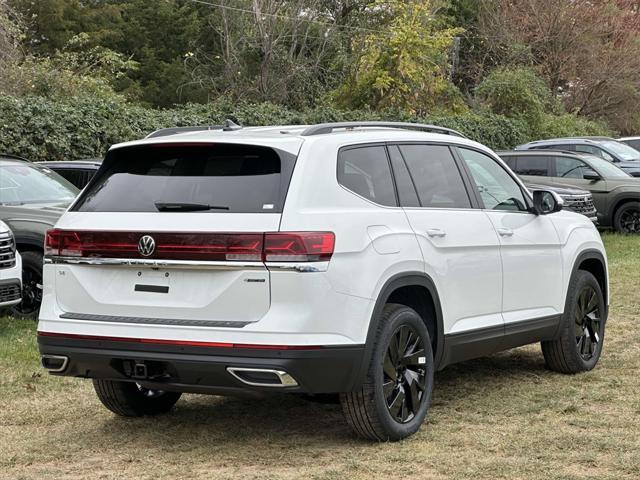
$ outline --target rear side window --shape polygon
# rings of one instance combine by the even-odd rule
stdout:
[[[400,204],[404,207],[419,207],[420,205],[413,181],[398,147],[394,145],[390,145],[388,150],[396,182]]]
[[[519,157],[513,156],[501,156],[502,159],[514,172],[518,173],[517,170],[517,158]]]
[[[405,160],[414,183],[418,192],[421,207],[442,208],[471,208],[471,203],[458,168],[448,147],[440,145],[427,145],[413,144],[411,145],[400,145],[401,152]]]
[[[613,161],[614,159],[612,156],[602,149],[598,147],[590,145],[575,145],[575,151],[585,153],[587,153],[598,156],[608,161]]]
[[[222,144],[190,145],[158,144],[117,149],[109,153],[96,181],[83,194],[74,207],[75,211],[98,212],[156,212],[160,211],[189,212],[244,213],[268,213],[281,212],[295,160],[293,155],[267,147],[220,143]]]
[[[635,149],[640,151],[640,139],[635,139],[633,140],[626,140],[623,142]]]
[[[338,182],[347,189],[377,204],[391,206],[397,206],[395,192],[385,146],[368,146],[343,149],[339,152],[338,161]]]
[[[549,165],[550,157],[546,156],[538,156],[533,155],[529,156],[519,156],[517,162],[515,171],[520,175],[541,176],[548,176],[549,172]]]

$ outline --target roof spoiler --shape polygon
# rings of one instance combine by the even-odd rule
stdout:
[[[146,139],[174,135],[183,133],[203,131],[235,131],[244,128],[227,118],[222,125],[194,126],[166,128],[154,131],[145,137]]]

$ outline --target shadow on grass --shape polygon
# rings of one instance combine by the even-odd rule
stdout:
[[[319,404],[294,395],[274,395],[259,399],[246,399],[188,395],[184,397],[170,414],[158,418],[126,419],[112,416],[99,428],[107,444],[129,438],[140,446],[157,445],[160,438],[177,445],[191,445],[195,448],[237,448],[248,454],[259,445],[261,449],[272,447],[293,450],[312,446],[325,449],[359,441],[351,434],[338,404]],[[517,382],[525,382],[555,375],[545,370],[541,353],[524,350],[515,350],[504,353],[451,366],[436,375],[434,405],[439,409],[456,409],[458,414],[464,414],[465,404],[470,397],[486,394]]]

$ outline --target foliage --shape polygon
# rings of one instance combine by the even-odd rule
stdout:
[[[478,99],[482,102],[494,113],[508,116],[525,118],[530,121],[536,122],[550,106],[552,102],[551,93],[544,81],[538,77],[532,69],[523,67],[507,67],[494,69],[478,86],[475,93]]]
[[[128,72],[137,69],[137,63],[125,58],[120,54],[104,47],[88,47],[88,34],[79,34],[69,40],[66,46],[61,50],[56,51],[51,57],[38,57],[31,55],[27,56],[21,63],[14,65],[4,73],[10,80],[12,88],[11,93],[15,95],[24,95],[29,94],[45,96],[67,98],[72,91],[76,96],[82,96],[119,98],[112,88],[113,81],[120,78]]]
[[[510,148],[520,143],[535,139],[539,133],[531,131],[527,122],[490,113],[422,117],[396,110],[373,111],[369,110],[341,110],[327,105],[299,111],[265,102],[253,103],[221,100],[205,104],[190,104],[172,109],[158,110],[127,104],[121,100],[104,97],[72,97],[66,100],[31,96],[16,98],[3,95],[0,99],[0,152],[12,153],[34,160],[57,160],[102,157],[111,144],[141,138],[156,129],[173,126],[206,125],[220,124],[226,117],[247,126],[253,125],[304,124],[331,121],[366,120],[397,120],[432,123],[458,130],[470,138],[497,149]],[[603,126],[569,115],[562,117],[549,117],[545,123],[545,136],[572,134],[597,134],[608,133]]]
[[[627,131],[640,129],[636,113],[640,108],[640,81],[637,76],[640,69],[640,13],[637,0],[568,1],[564,0],[484,0],[479,20],[481,35],[487,39],[487,51],[502,65],[528,65],[534,68],[545,80],[551,92],[561,98],[568,110],[590,118],[603,118],[616,128]]]
[[[11,91],[11,81],[7,73],[12,70],[22,57],[20,42],[22,38],[22,24],[13,10],[8,4],[6,0],[0,0],[0,93],[5,93]]]
[[[449,70],[449,55],[454,37],[461,32],[461,28],[442,28],[436,17],[434,1],[409,1],[395,0],[389,1],[375,0],[371,10],[380,12],[386,20],[382,24],[386,29],[367,33],[354,40],[355,57],[353,69],[343,85],[337,91],[338,105],[354,108],[370,107],[374,109],[397,108],[422,114],[437,108],[464,110],[464,103],[448,80]]]

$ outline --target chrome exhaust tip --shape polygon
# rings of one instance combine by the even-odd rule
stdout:
[[[252,386],[281,388],[284,387],[293,387],[298,386],[298,382],[288,373],[282,370],[254,368],[234,367],[227,367],[226,369],[230,374],[243,383]]]
[[[42,367],[51,372],[55,373],[64,371],[68,365],[69,359],[67,356],[49,355],[41,355],[41,363]]]

